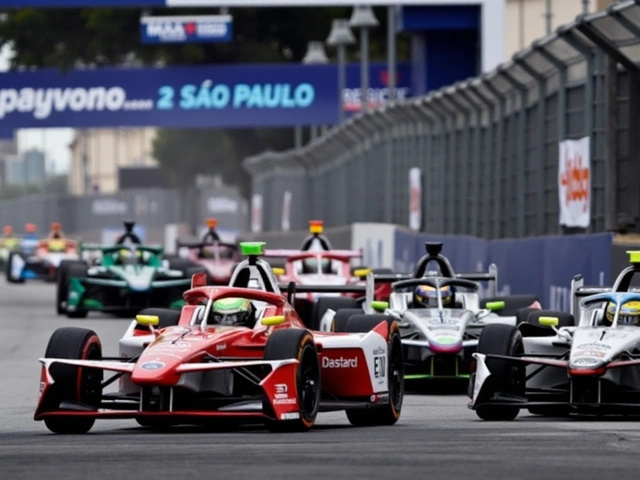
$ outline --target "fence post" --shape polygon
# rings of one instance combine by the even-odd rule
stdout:
[[[444,234],[448,233],[447,228],[448,224],[447,219],[451,216],[450,206],[447,202],[447,194],[450,190],[447,185],[446,171],[446,164],[450,159],[448,154],[452,151],[452,137],[455,131],[455,117],[452,117],[450,112],[442,102],[442,92],[437,92],[433,97],[431,104],[434,111],[439,115],[443,127],[442,152],[442,159],[440,171],[438,172],[439,184],[438,194],[439,199],[438,203],[440,204],[435,206],[439,210],[440,218],[440,233]]]
[[[537,191],[536,195],[537,203],[537,226],[536,230],[540,235],[544,230],[545,194],[545,139],[547,87],[547,82],[545,76],[539,73],[521,58],[515,56],[514,61],[536,81],[538,90],[537,119],[537,145],[536,154],[538,167],[537,172]]]
[[[517,143],[517,176],[516,187],[517,191],[516,210],[516,236],[520,238],[525,237],[525,222],[526,174],[526,165],[525,156],[527,139],[526,132],[526,112],[528,104],[528,91],[525,85],[516,80],[506,69],[499,68],[497,72],[513,87],[518,91],[519,95],[520,108],[518,114]]]
[[[489,91],[498,99],[498,111],[496,139],[495,160],[499,166],[503,159],[503,151],[504,125],[506,109],[505,103],[506,101],[504,95],[494,87],[488,79],[484,84]],[[499,180],[494,182],[495,187],[494,192],[494,217],[492,238],[501,238],[500,225],[502,218],[502,207],[501,203],[502,191],[502,184]],[[496,171],[501,170],[497,167]]]
[[[492,184],[491,179],[492,178],[490,164],[491,158],[494,158],[492,154],[493,149],[494,129],[494,121],[495,113],[497,108],[495,104],[489,100],[486,96],[480,89],[484,82],[483,77],[472,82],[469,92],[476,96],[487,108],[487,127],[484,154],[485,161],[484,164],[484,190],[487,197],[483,202],[484,209],[483,216],[483,238],[491,238],[490,220],[492,217],[492,212],[489,206],[489,202],[488,198],[490,193],[489,186]],[[482,159],[482,154],[478,157]]]
[[[465,85],[460,87],[458,91],[459,95],[473,108],[475,115],[474,142],[469,152],[469,159],[473,159],[469,170],[473,179],[470,194],[471,198],[470,205],[471,217],[468,223],[470,227],[467,232],[462,232],[474,236],[478,236],[478,228],[480,184],[480,174],[481,170],[480,165],[482,156],[481,141],[481,137],[483,110],[481,105],[471,98],[470,91],[470,82]]]
[[[455,85],[452,89],[447,89],[447,101],[451,103],[455,109],[451,111],[453,116],[455,126],[456,138],[457,136],[457,125],[458,115],[463,115],[462,139],[460,148],[453,148],[453,156],[451,172],[450,176],[453,188],[450,190],[454,193],[449,201],[453,203],[453,217],[455,220],[452,224],[453,228],[451,233],[456,234],[465,234],[465,225],[468,225],[468,220],[469,209],[466,207],[467,202],[462,199],[468,199],[469,193],[467,189],[469,182],[468,168],[465,168],[464,162],[470,158],[469,144],[470,128],[470,110],[463,105],[456,99],[456,95],[460,92],[459,86]],[[455,186],[457,178],[459,180],[458,187]],[[460,152],[459,157],[456,152]]]
[[[534,47],[543,57],[557,68],[559,77],[557,108],[558,108],[557,117],[557,148],[559,148],[559,143],[565,139],[567,134],[566,122],[567,108],[567,99],[566,95],[567,83],[567,76],[566,65],[560,60],[553,55],[541,45],[534,43]],[[562,229],[559,223],[559,215],[557,216],[555,227],[557,233],[562,233]],[[558,157],[556,157],[556,173],[557,171],[557,165]],[[559,151],[556,149],[556,155],[559,155]],[[546,230],[550,232],[551,229]],[[556,186],[556,192],[558,187]]]

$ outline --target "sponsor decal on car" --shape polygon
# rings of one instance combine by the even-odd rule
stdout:
[[[283,420],[292,420],[301,418],[299,412],[291,412],[287,413],[283,413],[280,415],[280,419]]]
[[[335,359],[324,357],[322,360],[322,368],[327,368],[331,369],[338,368],[358,368],[358,358],[348,358],[340,357]]]
[[[455,336],[451,335],[440,335],[436,337],[435,338],[434,342],[443,345],[453,345],[459,342],[459,338]]]
[[[576,346],[576,349],[583,350],[607,350],[611,349],[611,346],[606,344],[595,342],[589,342],[591,343],[586,343]]]
[[[604,358],[606,355],[606,353],[601,351],[585,350],[582,351],[574,352],[573,357],[593,357]]]
[[[600,360],[595,358],[588,358],[584,357],[586,358],[579,358],[572,361],[573,364],[577,366],[591,366],[596,365],[600,363]]]
[[[146,370],[156,370],[161,369],[166,366],[166,364],[162,362],[158,361],[149,361],[151,362],[146,362],[141,365],[140,368]]]

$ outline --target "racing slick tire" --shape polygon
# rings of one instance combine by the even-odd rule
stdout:
[[[71,265],[76,264],[85,265],[85,262],[74,260],[62,260],[57,270],[56,287],[56,313],[63,316],[66,312],[66,308],[62,305],[67,301],[69,289],[68,276],[68,272]]]
[[[369,332],[385,320],[389,326],[388,357],[385,373],[387,378],[389,402],[381,405],[372,405],[367,408],[359,409],[347,409],[346,414],[350,423],[355,426],[369,426],[392,425],[396,423],[400,417],[404,394],[404,362],[401,338],[397,322],[391,317],[380,314],[364,314],[351,316],[346,325],[345,332],[354,333],[365,333]]]
[[[265,347],[264,360],[281,360],[294,358],[298,360],[296,375],[296,390],[297,400],[300,407],[299,418],[287,420],[276,419],[271,402],[266,397],[263,401],[263,407],[266,412],[270,413],[273,418],[265,421],[266,428],[272,432],[300,432],[307,431],[314,425],[319,408],[321,393],[321,372],[319,359],[313,336],[310,331],[303,329],[284,329],[272,331]]]
[[[348,322],[350,318],[356,315],[363,315],[363,309],[345,308],[347,309],[343,309],[337,310],[335,315],[332,321],[331,328],[331,332],[347,332],[346,328]]]
[[[88,275],[88,266],[83,262],[77,262],[70,265],[67,271],[67,284],[66,282],[67,294],[69,287],[71,278],[86,278]],[[65,311],[68,318],[86,318],[88,314],[88,310],[84,309],[78,307],[75,311],[70,311],[65,308]]]
[[[316,299],[313,304],[312,313],[310,323],[311,324],[306,326],[313,331],[319,331],[321,320],[325,313],[330,309],[336,311],[340,309],[358,309],[358,303],[356,299],[351,297],[323,297],[321,296]],[[360,313],[362,313],[362,309],[360,309]]]
[[[181,314],[181,311],[172,309],[158,308],[146,308],[139,312],[138,315],[158,316],[160,322],[154,328],[158,330],[166,327],[178,325]],[[145,326],[136,323],[135,330],[148,331],[149,329]]]
[[[63,402],[76,402],[96,408],[100,406],[102,395],[102,386],[103,374],[102,370],[59,364],[52,364],[49,371],[55,382],[51,387],[52,391],[51,401],[56,402],[52,407],[58,409]],[[89,329],[73,327],[63,327],[57,329],[51,336],[45,352],[45,358],[59,358],[79,360],[98,360],[102,359],[101,343],[96,333]],[[50,431],[60,434],[78,434],[87,433],[95,423],[95,419],[82,416],[71,415],[50,417],[44,419],[45,424]]]
[[[505,302],[505,308],[495,312],[498,316],[514,316],[519,309],[524,308],[529,308],[537,302],[539,306],[539,300],[536,295],[526,294],[519,295],[512,295],[482,299],[480,302],[480,308],[486,308],[487,303],[492,302]]]
[[[12,267],[17,258],[24,262],[19,252],[10,252],[7,258],[6,266],[5,271],[5,276],[8,283],[13,283],[17,284],[24,283],[25,279],[19,277],[17,278],[12,275]]]
[[[495,359],[486,359],[486,364],[491,372],[485,383],[484,388],[489,397],[494,393],[511,394],[517,396],[524,396],[526,367],[521,363],[511,362]],[[521,333],[516,326],[504,324],[490,324],[485,326],[478,342],[477,353],[508,356],[518,356],[524,354],[524,347]],[[519,408],[505,405],[481,405],[476,406],[476,413],[479,418],[488,421],[510,421],[515,419],[519,412]],[[473,383],[474,377],[470,379]]]

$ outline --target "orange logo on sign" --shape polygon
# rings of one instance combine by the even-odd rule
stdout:
[[[565,189],[565,201],[568,206],[572,202],[584,202],[583,207],[583,212],[587,211],[588,206],[590,179],[590,171],[588,167],[583,167],[583,160],[582,156],[578,154],[572,159],[567,152],[564,168],[564,172],[561,177],[561,184]]]

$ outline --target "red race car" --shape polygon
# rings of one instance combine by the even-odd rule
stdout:
[[[140,425],[158,428],[181,424],[225,425],[229,422],[266,425],[270,431],[305,431],[313,426],[318,412],[344,410],[352,425],[392,425],[400,416],[404,391],[402,349],[398,324],[379,314],[353,316],[345,323],[336,324],[332,332],[314,332],[304,327],[293,307],[296,286],[289,283],[286,294],[281,292],[275,276],[266,261],[259,259],[264,243],[242,244],[243,253],[249,257],[236,268],[228,287],[206,286],[204,274],[194,274],[191,289],[183,294],[187,303],[180,312],[149,308],[136,317],[120,341],[118,358],[103,358],[100,340],[92,330],[73,327],[60,328],[51,336],[42,364],[40,393],[34,420],[43,420],[50,431],[58,433],[86,433],[98,418],[134,418]],[[119,378],[119,389],[107,394],[103,389]],[[104,372],[116,372],[111,378],[103,380]]]
[[[323,221],[311,220],[309,226],[310,235],[304,240],[300,250],[282,249],[265,250],[265,258],[285,258],[284,268],[276,267],[272,269],[282,282],[293,282],[298,285],[351,286],[365,286],[367,274],[376,273],[391,273],[391,270],[373,270],[363,266],[351,266],[354,259],[362,260],[363,254],[358,250],[339,250],[333,249],[330,242],[323,234]],[[352,290],[346,288],[340,291],[329,293],[316,290],[303,293],[298,289],[296,300],[296,310],[305,324],[313,330],[319,330],[321,319],[328,309],[362,309],[361,304],[363,300],[360,288]],[[376,300],[388,300],[391,291],[390,284],[381,283],[375,289],[374,296]]]
[[[216,230],[217,222],[216,218],[211,218],[206,220],[208,229],[200,242],[182,242],[178,240],[176,243],[176,250],[180,256],[184,256],[184,260],[179,258],[170,260],[171,268],[175,268],[182,261],[187,260],[190,265],[198,265],[206,268],[208,275],[208,284],[217,285],[227,285],[233,272],[234,268],[240,260],[239,250],[236,244],[222,242],[220,237]]]

